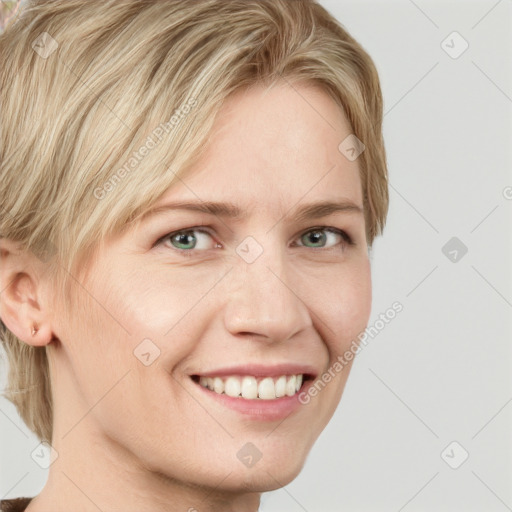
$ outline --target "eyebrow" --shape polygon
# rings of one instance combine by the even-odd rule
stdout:
[[[227,202],[217,202],[207,201],[191,202],[188,201],[184,202],[179,202],[167,203],[149,210],[143,215],[143,219],[155,215],[165,212],[175,210],[184,210],[204,213],[225,218],[231,218],[237,220],[242,220],[248,218],[248,212],[233,203]],[[320,201],[307,204],[297,207],[290,212],[285,216],[295,218],[298,222],[325,217],[331,214],[341,212],[363,214],[363,208],[349,200],[343,200],[338,202],[334,201]]]

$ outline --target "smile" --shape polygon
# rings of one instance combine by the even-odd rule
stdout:
[[[241,397],[250,400],[275,400],[286,396],[290,397],[298,393],[303,383],[304,374],[297,374],[295,375],[282,375],[278,377],[257,377],[248,375],[244,376],[209,377],[201,376],[195,376],[194,380],[203,387],[208,389],[219,395],[225,395],[235,398]]]

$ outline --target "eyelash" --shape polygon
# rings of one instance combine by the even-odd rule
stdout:
[[[329,226],[317,226],[309,229],[301,233],[298,238],[299,238],[311,232],[320,231],[328,232],[340,235],[342,241],[332,247],[325,248],[321,247],[316,248],[314,247],[308,247],[312,250],[317,251],[327,251],[336,250],[340,244],[342,249],[346,246],[353,246],[356,244],[349,235],[343,230]],[[184,228],[167,234],[157,240],[152,246],[155,247],[164,244],[169,239],[178,234],[192,231],[196,231],[210,235],[213,239],[213,234],[202,227],[195,226],[188,228]],[[186,257],[193,257],[196,250],[192,249],[181,249],[170,246],[170,248]],[[208,249],[200,249],[200,251],[208,251]],[[303,245],[298,246],[308,248]]]

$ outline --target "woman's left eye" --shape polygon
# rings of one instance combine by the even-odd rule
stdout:
[[[170,233],[160,238],[154,245],[162,245],[169,241],[173,248],[183,253],[191,252],[191,249],[207,250],[222,247],[214,241],[211,234],[207,230],[196,228],[190,228]],[[341,244],[341,249],[348,245],[355,245],[350,237],[345,231],[332,227],[319,227],[310,229],[302,234],[299,238],[300,242],[299,247],[307,247],[315,249],[329,249]],[[331,241],[330,247],[325,245]]]
[[[306,232],[300,237],[301,241],[306,240],[310,241],[315,244],[326,242],[329,239],[334,242],[329,248],[335,247],[337,245],[341,245],[343,249],[347,245],[354,245],[353,241],[346,232],[337,228],[329,227],[320,227],[311,229]],[[311,248],[318,248],[322,249],[326,248],[325,246],[319,247],[315,245]],[[341,238],[341,242],[336,242],[337,238]]]

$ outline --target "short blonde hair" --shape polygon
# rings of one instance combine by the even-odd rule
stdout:
[[[343,109],[356,136],[367,146],[359,158],[368,245],[383,230],[388,208],[387,168],[382,132],[382,96],[377,71],[369,55],[324,8],[312,0],[88,0],[34,0],[26,6],[21,16],[0,36],[0,103],[2,113],[0,131],[0,236],[17,242],[43,259],[59,284],[59,293],[66,293],[71,276],[77,276],[102,239],[125,229],[162,195],[200,157],[209,140],[214,119],[228,96],[234,91],[257,84],[271,85],[280,80],[308,82],[323,88]],[[10,364],[5,396],[14,403],[22,419],[40,439],[51,443],[53,421],[51,383],[46,348],[28,346],[1,324],[0,336]]]

